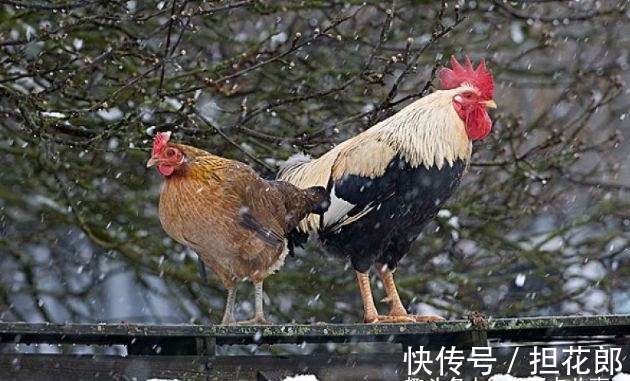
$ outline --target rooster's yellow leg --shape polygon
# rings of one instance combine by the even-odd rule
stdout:
[[[364,307],[364,323],[391,323],[414,322],[413,318],[406,316],[401,316],[379,315],[376,308],[373,297],[370,284],[369,275],[368,273],[363,273],[356,271],[360,292]]]
[[[419,322],[438,321],[444,321],[445,319],[436,315],[412,315],[408,314],[402,303],[395,284],[393,275],[393,271],[388,268],[387,266],[376,262],[376,266],[383,283],[387,296],[385,300],[390,303],[390,308],[389,317],[403,317],[410,318],[411,321]]]
[[[360,293],[361,298],[363,302],[364,312],[364,323],[374,323],[378,322],[378,314],[373,298],[370,285],[369,274],[356,271],[357,279],[359,287]]]

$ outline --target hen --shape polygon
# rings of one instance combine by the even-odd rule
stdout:
[[[475,70],[467,56],[464,67],[452,57],[451,68],[443,68],[439,74],[442,89],[413,102],[394,115],[356,136],[340,144],[316,160],[300,154],[291,158],[281,167],[278,177],[300,187],[325,186],[330,195],[332,204],[322,218],[311,215],[300,224],[301,233],[316,232],[328,252],[350,260],[355,270],[363,303],[365,322],[401,322],[442,320],[439,316],[414,316],[407,313],[398,294],[393,275],[399,261],[407,252],[427,222],[433,218],[457,187],[469,164],[472,151],[472,141],[485,138],[493,126],[486,109],[496,107],[493,97],[494,84],[492,74],[487,71],[483,59]],[[389,315],[379,315],[373,299],[368,272],[373,263],[381,276],[390,306]]]
[[[205,264],[219,277],[228,292],[222,324],[234,324],[235,290],[238,281],[250,279],[255,285],[255,315],[253,319],[241,322],[267,324],[263,309],[263,279],[281,267],[289,250],[287,236],[308,213],[323,213],[327,207],[329,198],[325,188],[315,186],[303,190],[283,181],[270,181],[262,179],[248,166],[240,162],[219,157],[191,146],[169,142],[171,132],[160,132],[155,137],[151,156],[146,167],[156,166],[158,171],[165,179],[160,195],[159,208],[160,221],[164,229],[172,238],[194,250]]]

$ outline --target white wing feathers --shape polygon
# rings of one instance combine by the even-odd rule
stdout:
[[[320,228],[335,230],[345,225],[352,223],[371,211],[375,206],[371,204],[367,205],[363,210],[351,216],[347,215],[357,206],[349,202],[338,197],[335,191],[335,187],[333,186],[330,197],[331,202],[328,211],[323,216],[323,224]]]

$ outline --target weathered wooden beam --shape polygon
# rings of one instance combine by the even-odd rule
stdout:
[[[557,363],[544,370],[560,374],[559,380],[569,379],[564,361],[580,355],[566,351],[572,346],[581,350],[586,361],[581,364],[582,376],[597,377],[610,375],[596,371],[598,354],[617,351],[622,368],[614,371],[630,372],[630,348],[624,345],[630,332],[630,316],[560,317],[468,320],[426,324],[332,325],[224,326],[107,324],[35,324],[0,322],[0,343],[13,344],[84,344],[105,345],[124,344],[127,348],[128,356],[102,355],[34,354],[8,353],[0,355],[0,381],[9,380],[16,381],[40,379],[53,380],[124,380],[156,378],[187,380],[282,380],[284,376],[304,373],[315,374],[320,381],[336,380],[341,381],[369,378],[375,380],[435,379],[443,371],[439,379],[488,380],[469,359],[474,357],[471,347],[491,346],[492,374],[510,373],[515,376],[528,377],[534,370],[533,359],[540,358],[541,349],[556,351]],[[235,344],[258,344],[269,352],[253,356],[217,355],[214,346],[228,346]],[[313,344],[320,350],[326,347],[316,344],[343,343],[340,351],[295,354],[292,350],[270,349],[276,344],[303,344]],[[404,356],[423,352],[432,362],[425,367],[432,372],[430,376],[423,370],[412,374],[418,364],[403,361]],[[438,361],[443,350],[457,351],[462,363],[456,371]],[[612,356],[608,365],[618,366]],[[364,353],[346,353],[356,348]]]
[[[210,344],[213,338],[209,338],[199,337],[195,338],[187,337],[153,337],[149,336],[145,337],[133,338],[127,346],[127,353],[130,355],[162,355],[166,356],[175,355],[179,356],[194,355],[213,355],[216,349]]]
[[[623,336],[630,335],[630,315],[600,315],[596,316],[563,316],[488,319],[488,338],[518,340],[525,340],[535,338],[543,338],[547,340],[556,337],[567,339],[594,336]]]
[[[415,346],[437,347],[454,345],[463,348],[486,345],[487,340],[502,341],[548,341],[554,338],[566,340],[577,340],[596,337],[603,342],[623,342],[630,333],[630,315],[609,315],[605,316],[579,316],[532,318],[513,318],[489,319],[479,326],[463,320],[434,323],[402,324],[335,324],[250,326],[176,325],[149,325],[125,323],[111,324],[61,324],[10,322],[0,322],[0,343],[30,344],[39,343],[57,344],[124,345],[132,349],[131,353],[146,354],[193,354],[192,347],[196,354],[201,354],[204,347],[211,348],[209,353],[213,353],[213,346],[241,344],[312,343],[341,343],[386,342]],[[188,348],[185,352],[165,346],[169,343],[180,343]]]
[[[172,325],[114,324],[64,324],[9,322],[0,322],[0,343],[66,343],[112,345],[119,344],[128,345],[142,337],[163,338],[182,338],[215,337],[218,345],[274,343],[300,343],[306,340],[313,343],[334,342],[391,342],[399,336],[407,336],[431,334],[460,334],[470,332],[470,329],[463,320],[445,323],[395,324],[343,324],[301,325],[292,324],[265,326],[228,326]]]
[[[30,355],[13,354],[15,355],[0,355],[0,381],[26,381],[35,380],[58,381],[84,381],[105,380],[109,381],[138,380],[146,380],[150,378],[172,379],[197,381],[213,379],[221,380],[217,378],[210,378],[212,365],[208,366],[206,359],[199,356],[129,356],[122,358],[118,356],[54,355],[28,354]]]

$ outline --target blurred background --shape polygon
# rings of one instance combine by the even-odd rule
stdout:
[[[453,55],[461,61],[468,54],[475,63],[484,58],[496,81],[493,133],[474,145],[473,162],[465,181],[434,222],[427,226],[396,272],[400,293],[410,312],[435,313],[456,320],[475,310],[492,317],[582,314],[630,313],[630,197],[630,143],[624,139],[629,127],[630,8],[627,1],[318,1],[74,1],[0,1],[0,309],[0,320],[38,322],[219,323],[226,292],[211,272],[207,285],[199,277],[195,254],[172,241],[161,228],[156,211],[162,176],[145,167],[154,133],[172,129],[177,140],[250,164],[265,177],[273,177],[280,163],[296,151],[317,156],[435,89],[437,71]],[[360,322],[363,313],[353,270],[343,261],[327,256],[314,239],[265,283],[267,317],[278,323]],[[253,306],[246,301],[237,305],[237,319],[251,317]],[[253,300],[251,283],[240,285],[238,301]]]

